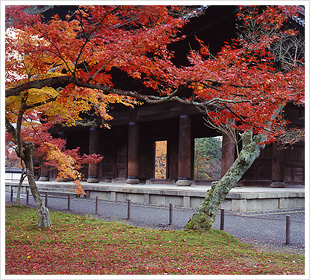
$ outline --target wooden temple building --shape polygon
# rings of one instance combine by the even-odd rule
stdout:
[[[204,115],[194,107],[171,102],[163,104],[151,105],[147,104],[130,108],[118,105],[110,112],[114,119],[109,123],[112,129],[79,126],[70,128],[58,127],[53,131],[55,136],[67,139],[67,148],[74,148],[79,147],[82,153],[98,153],[105,158],[98,164],[91,164],[83,169],[84,178],[89,182],[94,183],[101,181],[123,181],[132,184],[147,182],[174,183],[178,185],[204,184],[209,182],[194,179],[194,138],[222,136],[222,157],[221,172],[223,176],[236,158],[235,146],[226,135],[222,135],[217,131],[205,125]],[[286,149],[278,149],[276,144],[269,145],[262,151],[260,156],[240,181],[240,186],[263,186],[282,187],[288,185],[303,185],[305,178],[304,143],[300,142]],[[235,6],[211,6],[206,8],[205,14],[191,20],[184,30],[188,37],[187,41],[179,43],[175,59],[182,63],[186,60],[185,54],[189,48],[189,41],[193,48],[195,35],[210,44],[211,51],[216,52],[220,48],[224,41],[228,41],[235,36]],[[155,141],[167,141],[166,179],[160,180],[155,180]],[[304,126],[304,110],[290,105],[286,107],[287,117],[293,125]],[[41,171],[41,179],[54,178],[56,172]],[[297,26],[302,25],[295,21]]]

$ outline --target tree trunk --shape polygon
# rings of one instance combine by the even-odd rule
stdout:
[[[26,172],[28,179],[29,186],[31,190],[32,195],[35,201],[39,216],[38,223],[38,227],[43,228],[48,228],[52,227],[50,219],[50,216],[48,208],[44,206],[42,199],[39,192],[38,191],[34,177],[33,158],[33,154],[34,144],[32,143],[26,143],[22,146],[24,146],[24,157],[23,159],[26,166]]]
[[[19,207],[20,205],[20,195],[22,184],[26,175],[25,174],[24,166],[22,162],[22,172],[19,182],[17,194],[16,203]]]
[[[260,154],[260,149],[264,149],[264,145],[257,144],[262,141],[263,137],[258,135],[253,137],[252,132],[248,131],[241,135],[242,143],[243,146],[238,158],[235,161],[220,181],[214,182],[213,181],[212,186],[202,204],[197,210],[189,221],[185,226],[185,229],[190,230],[208,230],[212,228],[215,218],[217,212],[222,202],[226,197],[229,192],[241,178],[246,171],[250,168],[254,161]]]

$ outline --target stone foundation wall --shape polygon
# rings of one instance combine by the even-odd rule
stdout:
[[[208,189],[204,191],[196,190],[194,186],[192,190],[182,190],[146,187],[140,186],[135,187],[113,186],[83,186],[88,198],[95,199],[97,195],[99,199],[113,201],[117,201],[121,202],[129,200],[134,203],[148,204],[160,206],[169,206],[170,203],[177,207],[192,208],[197,208],[202,202],[207,193]],[[305,207],[305,194],[304,189],[282,189],[270,191],[264,188],[258,192],[246,192],[246,188],[241,189],[234,189],[234,192],[230,192],[226,199],[223,202],[221,208],[229,211],[240,212],[245,212],[292,209],[299,209]],[[49,192],[68,192],[69,184],[54,184],[45,185],[38,182],[38,187],[40,192],[48,191]],[[6,182],[6,191],[10,192],[12,187],[16,193],[18,184],[15,182]],[[26,187],[22,187],[21,193],[26,193]],[[74,188],[72,184],[71,188]]]

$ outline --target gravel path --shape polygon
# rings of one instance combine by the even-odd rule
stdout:
[[[305,242],[305,212],[298,210],[287,212],[284,211],[270,212],[240,213],[225,211],[224,222],[224,230],[237,238],[242,242],[251,243],[261,250],[268,251],[274,251],[298,253],[304,254]],[[176,208],[172,208],[172,224],[169,226],[169,207],[162,207],[130,203],[130,220],[128,220],[128,204],[123,202],[114,202],[98,200],[97,215],[96,212],[96,199],[88,199],[70,198],[70,213],[94,215],[101,219],[108,220],[118,220],[135,226],[162,229],[181,230],[196,210],[192,209]],[[48,197],[47,205],[50,210],[55,210],[68,211],[68,197],[52,197]],[[290,244],[285,244],[286,240],[286,215],[290,216],[291,223],[290,230]],[[220,213],[217,214],[213,229],[220,229]],[[21,204],[26,204],[26,197],[24,193],[21,196]],[[34,201],[30,195],[29,202],[29,206],[35,206]],[[6,193],[6,202],[10,204],[10,193]],[[13,202],[17,201],[14,195]]]

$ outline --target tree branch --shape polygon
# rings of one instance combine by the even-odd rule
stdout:
[[[60,77],[55,77],[38,80],[34,80],[32,81],[26,82],[18,86],[11,88],[5,90],[5,97],[16,96],[20,95],[20,93],[24,91],[29,89],[34,88],[40,89],[46,86],[51,86],[59,84],[64,83],[68,84],[73,82],[73,78],[66,76],[58,76]]]
[[[237,88],[251,88],[250,86],[246,86],[233,84],[229,83],[222,82],[209,79],[204,80],[206,81],[204,82],[200,82],[204,85],[208,87],[210,87],[214,89],[218,89],[217,88],[213,86],[206,83],[205,82],[210,82],[214,84],[225,85],[226,85]]]
[[[21,135],[21,129],[23,120],[23,116],[26,110],[26,102],[28,95],[29,94],[27,94],[22,97],[20,108],[18,112],[18,115],[16,129],[16,144],[17,142],[16,152],[19,157],[23,159],[24,158],[23,149],[23,141]]]
[[[29,109],[37,107],[48,103],[56,100],[59,96],[60,95],[53,97],[52,97],[41,102],[35,103],[28,105],[26,105],[26,109]]]
[[[273,133],[272,132],[271,130],[266,128],[259,125],[255,125],[248,122],[240,115],[236,114],[230,107],[226,106],[224,107],[229,110],[233,115],[244,123],[250,125],[248,126],[256,127],[260,128],[269,133]]]
[[[89,41],[91,37],[91,36],[100,25],[107,16],[120,8],[119,7],[118,5],[117,7],[113,9],[105,15],[102,18],[95,26],[90,32],[87,36],[86,34],[83,25],[82,20],[82,16],[81,14],[81,19],[80,21],[83,32],[85,37],[85,41],[79,52],[78,56],[75,63],[75,68],[73,74],[74,77],[76,74],[76,73],[78,62],[83,52],[83,50]],[[79,8],[78,6],[78,9],[80,12],[82,14]]]
[[[139,94],[138,92],[121,90],[98,84],[94,84],[78,80],[73,77],[67,76],[59,76],[61,77],[56,77],[33,81],[27,82],[13,88],[8,89],[4,92],[6,97],[13,96],[18,96],[22,91],[33,88],[42,88],[46,86],[54,86],[61,83],[69,84],[72,83],[78,86],[102,91],[108,94],[110,93],[127,96],[133,97],[151,104],[155,104],[164,103],[170,101],[177,101],[183,104],[199,106],[199,107],[220,104],[231,103],[235,104],[240,103],[251,102],[248,100],[232,100],[217,98],[200,102],[191,100],[184,100],[177,96],[182,88],[182,85],[176,89],[169,95],[164,97],[151,95]]]
[[[17,143],[16,129],[15,131],[15,129],[7,118],[6,116],[5,119],[5,126],[7,131],[12,137],[15,143]]]

